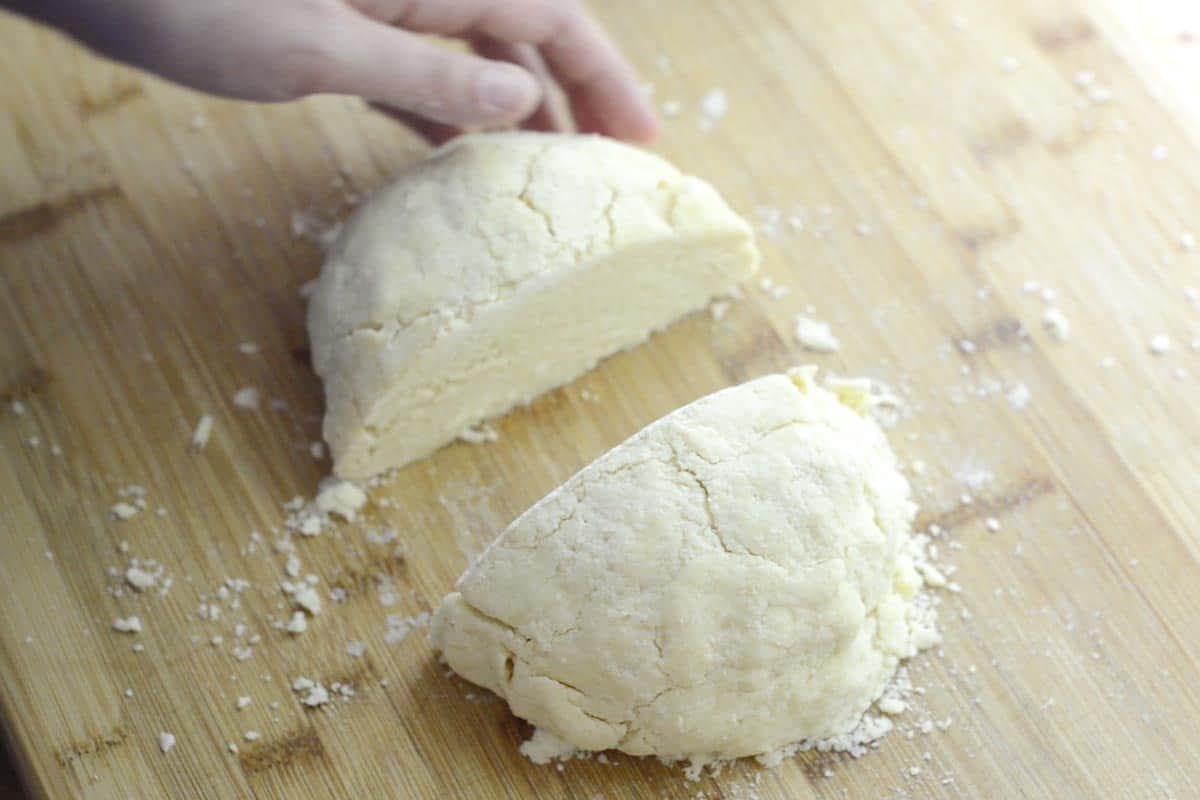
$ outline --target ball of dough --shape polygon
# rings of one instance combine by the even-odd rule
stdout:
[[[729,208],[710,185],[681,173],[659,157],[603,137],[526,133],[462,136],[406,169],[358,211],[332,249],[311,296],[308,324],[315,369],[324,380],[327,408],[323,429],[339,477],[359,479],[425,456],[485,418],[500,414],[582,374],[600,359],[644,340],[649,334],[729,291],[757,270],[758,258],[750,226]]]
[[[768,753],[795,742],[825,739],[851,730],[894,674],[899,661],[937,638],[926,615],[914,613],[914,597],[922,582],[913,565],[910,523],[916,509],[881,428],[867,416],[865,394],[846,383],[836,393],[814,385],[814,368],[802,368],[714,393],[658,420],[591,464],[514,521],[471,566],[434,616],[431,640],[458,674],[505,697],[513,712],[581,750],[608,749],[698,762]]]

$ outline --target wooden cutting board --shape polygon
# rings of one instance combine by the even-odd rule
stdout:
[[[498,422],[499,442],[449,447],[373,491],[366,519],[297,544],[305,569],[339,595],[299,638],[270,626],[284,611],[282,557],[271,548],[289,497],[311,494],[330,465],[313,457],[323,399],[308,363],[300,290],[322,261],[315,235],[422,148],[409,134],[344,98],[269,107],[210,100],[98,61],[56,36],[6,17],[0,24],[0,311],[0,500],[0,708],[14,760],[32,794],[59,797],[1016,797],[1197,797],[1200,735],[1200,415],[1200,307],[1184,290],[1200,284],[1200,192],[1199,44],[1163,2],[1024,0],[636,3],[628,0],[596,9],[653,84],[659,104],[679,105],[656,149],[686,170],[708,178],[759,227],[770,292],[756,285],[719,322],[703,312]],[[529,729],[492,696],[445,674],[418,625],[481,547],[513,517],[590,460],[661,414],[712,390],[812,359],[831,372],[881,379],[905,400],[890,438],[912,472],[925,526],[940,525],[939,552],[963,591],[942,593],[943,646],[914,660],[911,677],[925,692],[877,750],[860,759],[806,753],[769,772],[745,762],[693,784],[660,763],[622,756],[536,768],[515,750]],[[174,582],[166,594],[124,591],[107,570],[152,558]],[[803,310],[832,324],[842,350],[817,357],[794,343],[793,318]],[[287,686],[298,675],[353,687],[353,698],[306,710]],[[124,522],[108,512],[126,486],[144,486],[147,509]],[[250,585],[222,601],[217,622],[196,612],[230,578]],[[728,114],[705,123],[700,100],[716,87],[726,91]],[[190,451],[191,431],[204,413],[216,422],[207,448]],[[1067,339],[1052,338],[1041,321],[1052,306],[1070,322]],[[114,633],[114,618],[139,615],[141,635]],[[232,403],[242,387],[261,390],[257,411]],[[1162,334],[1173,346],[1154,356],[1148,344]],[[178,739],[169,754],[158,749],[162,731]]]

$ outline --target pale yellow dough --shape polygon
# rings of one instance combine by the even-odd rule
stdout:
[[[631,754],[705,761],[771,753],[796,742],[826,739],[850,731],[883,690],[902,659],[937,640],[931,621],[913,601],[923,581],[914,567],[910,525],[915,509],[884,433],[867,415],[865,389],[846,381],[830,391],[814,384],[814,368],[802,368],[711,394],[655,422],[588,466],[514,521],[465,573],[433,618],[431,640],[454,672],[505,697],[513,711],[548,733],[529,744],[530,757],[544,757],[561,743],[584,750],[616,748]]]
[[[333,248],[312,293],[308,321],[314,366],[326,385],[325,434],[339,477],[362,478],[425,456],[484,419],[502,413],[582,374],[603,357],[643,341],[649,334],[729,291],[756,271],[758,260],[751,229],[706,182],[684,175],[659,157],[603,137],[508,132],[460,137],[404,171],[357,212]]]

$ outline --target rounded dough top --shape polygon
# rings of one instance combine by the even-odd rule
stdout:
[[[913,565],[909,490],[881,429],[865,415],[862,388],[844,384],[833,392],[817,387],[808,369],[763,378],[707,396],[655,422],[580,472],[516,520],[469,569],[434,618],[433,640],[456,672],[505,696],[514,712],[580,749],[606,749],[700,761],[767,753],[801,740],[812,741],[849,732],[880,693],[901,659],[932,642],[935,633],[912,604],[921,580]]]
[[[311,296],[309,327],[316,370],[324,375],[333,341],[361,329],[402,329],[423,316],[439,313],[448,321],[468,318],[477,307],[502,300],[522,283],[546,271],[570,266],[604,250],[678,234],[717,235],[749,228],[705,182],[685,175],[657,156],[604,137],[518,132],[469,135],[457,138],[401,173],[357,211],[335,244]]]

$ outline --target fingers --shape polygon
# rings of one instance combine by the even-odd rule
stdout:
[[[327,54],[308,86],[309,90],[357,94],[374,103],[454,127],[492,127],[508,125],[528,117],[543,99],[540,85],[528,71],[514,64],[484,59],[474,55],[449,51],[406,31],[352,13],[334,30],[321,33],[327,40]]]
[[[539,47],[551,71],[568,96],[581,128],[633,140],[648,140],[657,133],[658,123],[647,99],[641,91],[634,70],[580,4],[574,0],[353,0],[362,11],[383,21],[420,32],[459,36],[482,35],[515,44],[530,44]]]
[[[521,127],[531,130],[544,131],[572,131],[571,117],[561,90],[557,85],[540,55],[533,46],[525,44],[514,44],[489,37],[476,37],[471,44],[476,53],[485,58],[513,63],[525,69],[538,80],[542,90],[542,101],[534,112],[521,123]]]

